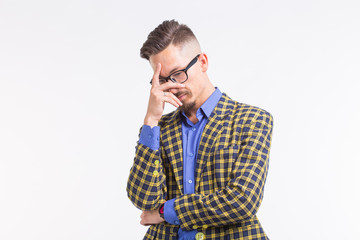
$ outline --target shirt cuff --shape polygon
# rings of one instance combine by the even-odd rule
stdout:
[[[176,213],[174,207],[175,198],[172,199],[167,201],[166,201],[164,205],[164,215],[165,221],[171,224],[176,225],[180,225],[180,223]]]
[[[152,149],[153,150],[157,150],[159,149],[160,141],[160,127],[158,126],[154,126],[152,129],[151,127],[147,125],[143,125],[140,135],[139,143],[144,145]]]

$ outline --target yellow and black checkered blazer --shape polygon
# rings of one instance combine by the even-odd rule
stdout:
[[[271,114],[259,108],[234,101],[224,93],[210,116],[202,134],[199,146],[195,171],[195,194],[184,194],[183,181],[183,163],[181,119],[179,109],[173,112],[163,116],[159,123],[160,129],[160,150],[153,150],[139,143],[136,148],[136,153],[127,184],[128,197],[139,210],[155,210],[165,201],[175,198],[174,207],[181,225],[172,225],[166,222],[149,227],[144,239],[177,239],[177,234],[179,227],[185,230],[196,229],[204,234],[205,239],[268,239],[261,226],[256,216],[263,197],[263,191],[268,169],[268,165],[273,122]]]

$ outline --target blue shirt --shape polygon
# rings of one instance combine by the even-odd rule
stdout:
[[[222,95],[222,94],[217,87],[212,94],[198,110],[197,109],[196,115],[198,122],[194,124],[189,119],[183,112],[181,112],[182,124],[182,136],[183,158],[183,178],[184,194],[188,194],[195,193],[195,171],[197,155],[199,145],[202,133],[207,121]],[[159,149],[159,145],[160,127],[156,126],[150,129],[150,126],[144,125],[140,135],[139,143],[143,144],[154,150]],[[174,209],[174,204],[175,198],[165,202],[164,207],[164,218],[169,224],[179,225],[180,222]],[[194,239],[198,230],[186,231],[180,228],[178,232],[178,240]]]

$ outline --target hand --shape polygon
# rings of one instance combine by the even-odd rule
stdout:
[[[144,124],[152,127],[157,125],[162,115],[164,110],[165,102],[169,103],[176,107],[182,106],[182,102],[171,92],[168,90],[173,89],[180,89],[185,87],[185,84],[175,83],[169,81],[163,84],[159,84],[159,77],[161,69],[161,65],[159,62],[155,70],[152,81],[152,86],[150,94],[148,106],[147,113],[144,120]]]
[[[157,210],[145,211],[143,211],[140,217],[141,217],[140,225],[148,226],[154,224],[158,224],[164,221],[165,221],[161,216],[160,218],[159,209],[155,209]]]

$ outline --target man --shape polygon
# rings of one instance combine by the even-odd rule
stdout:
[[[135,158],[130,173],[127,186],[128,197],[136,207],[142,210],[141,224],[149,227],[144,239],[268,239],[256,216],[263,197],[263,191],[268,169],[268,164],[273,122],[271,114],[259,108],[234,101],[211,83],[207,75],[208,63],[207,55],[201,52],[200,46],[193,32],[186,26],[173,21],[165,21],[152,31],[141,49],[141,56],[149,61],[154,72],[151,82],[151,88],[147,111],[140,133],[140,138],[136,148]],[[173,112],[163,115],[164,103],[169,103],[178,108]]]

